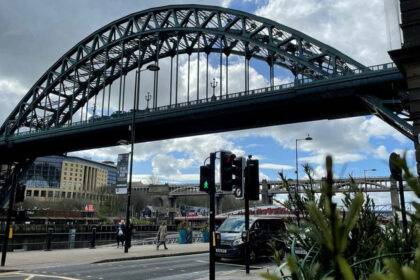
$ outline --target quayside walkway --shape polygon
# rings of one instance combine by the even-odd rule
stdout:
[[[202,253],[208,252],[208,243],[194,243],[192,244],[168,244],[168,251],[161,247],[158,251],[154,245],[144,245],[131,247],[128,253],[123,252],[124,248],[115,246],[105,246],[94,249],[85,248],[77,249],[70,249],[46,251],[32,251],[10,252],[7,255],[6,266],[2,269],[9,270],[23,270],[48,268],[58,266],[62,266],[117,261],[141,259],[170,256],[177,256]]]

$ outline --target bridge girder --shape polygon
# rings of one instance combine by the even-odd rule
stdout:
[[[150,9],[129,15],[113,22],[96,31],[77,44],[57,61],[32,87],[8,117],[0,129],[0,136],[13,134],[20,129],[33,130],[61,126],[70,121],[73,115],[104,88],[125,74],[143,65],[168,57],[173,57],[177,54],[189,54],[197,52],[210,53],[238,54],[248,59],[254,58],[289,69],[297,77],[305,77],[315,80],[338,76],[354,71],[369,71],[369,69],[335,49],[316,40],[298,31],[273,21],[243,12],[219,7],[198,5],[175,5]]]

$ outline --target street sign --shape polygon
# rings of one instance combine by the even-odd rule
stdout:
[[[131,153],[123,153],[125,154],[120,154],[118,155],[117,166],[117,179],[116,186],[117,186],[116,190],[116,194],[127,194],[127,187],[128,167],[128,162],[130,154]]]
[[[115,194],[119,195],[123,195],[127,194],[127,189],[126,187],[124,188],[116,188],[115,190]]]

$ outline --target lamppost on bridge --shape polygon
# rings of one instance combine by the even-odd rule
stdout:
[[[365,193],[367,196],[367,178],[366,173],[369,172],[374,172],[377,170],[374,168],[372,169],[367,169],[363,170],[364,174],[365,189]]]
[[[145,99],[147,103],[146,111],[147,110],[149,110],[149,102],[151,99],[151,93],[149,92],[147,92],[146,96],[145,94]]]
[[[211,99],[213,102],[216,98],[215,93],[215,88],[217,87],[218,83],[215,79],[214,77],[213,80],[210,84],[210,85],[212,89],[213,94]]]
[[[130,163],[129,182],[127,190],[127,197],[126,220],[126,238],[124,246],[124,252],[127,253],[129,248],[131,244],[131,225],[130,216],[132,182],[133,164],[134,151],[135,135],[135,124],[136,112],[138,108],[136,108],[137,100],[139,100],[140,92],[140,84],[138,84],[137,90],[134,94],[133,110],[132,121],[130,126],[131,136],[130,145],[131,143],[130,159]],[[154,64],[149,64],[146,68],[138,71],[136,76],[140,74],[140,72],[146,71],[146,70],[150,71],[155,72],[160,70],[159,66]],[[119,143],[124,144],[128,144],[127,141],[119,141]]]
[[[314,139],[308,134],[309,135],[305,138],[297,139],[295,141],[295,152],[296,160],[295,158],[296,168],[295,172],[296,174],[296,185],[295,189],[297,193],[299,190],[299,182],[298,159],[298,142],[301,141],[311,141]]]

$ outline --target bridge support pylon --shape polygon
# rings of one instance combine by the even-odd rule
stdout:
[[[168,198],[169,206],[172,208],[176,208],[177,204],[176,206],[176,197],[174,196],[169,196]]]
[[[269,194],[269,190],[271,187],[266,180],[263,180],[262,183],[262,188],[261,192],[262,200],[263,205],[272,205],[273,203],[273,195],[271,194]]]
[[[394,213],[400,209],[400,204],[397,181],[391,177],[390,178],[391,183],[390,188],[390,192],[392,209],[393,213]]]
[[[391,57],[405,76],[406,78],[408,94],[408,101],[410,116],[413,123],[414,144],[417,164],[417,173],[420,174],[420,1],[416,0],[406,0],[400,1],[401,15],[401,25],[404,41],[402,48],[398,50],[389,51]]]

